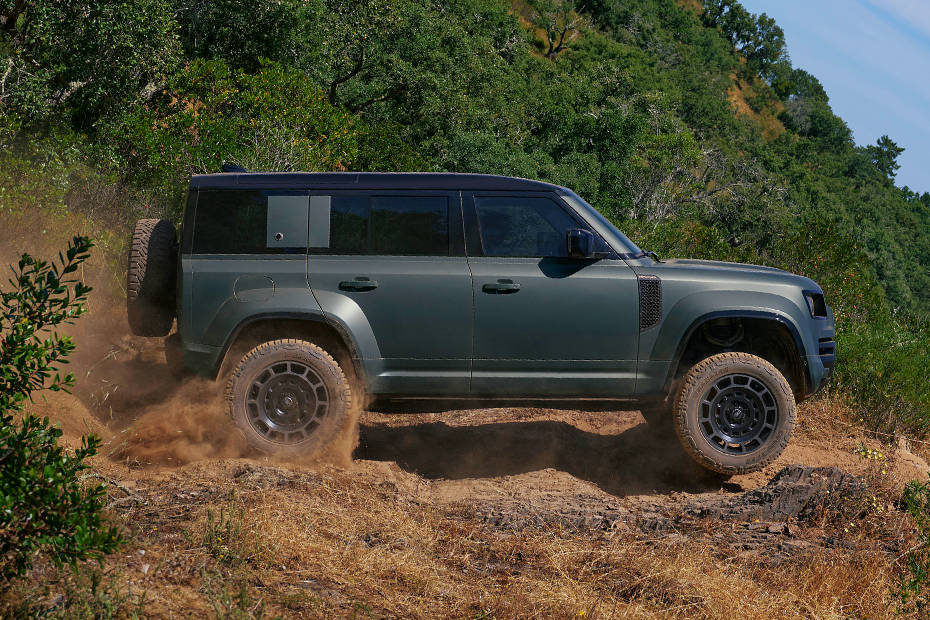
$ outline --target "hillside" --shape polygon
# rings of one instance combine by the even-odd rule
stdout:
[[[0,615],[254,617],[565,617],[608,616],[882,617],[907,612],[908,558],[930,566],[930,530],[901,499],[908,480],[927,481],[930,406],[930,194],[894,184],[900,147],[888,138],[858,146],[816,77],[791,64],[781,28],[767,17],[748,14],[736,0],[520,0],[386,1],[0,0],[0,265],[25,252],[52,257],[72,234],[92,234],[97,244],[83,278],[94,286],[88,315],[75,327],[74,395],[55,394],[29,407],[61,425],[72,448],[89,432],[104,438],[92,475],[108,483],[108,516],[128,535],[129,545],[99,566],[83,563],[76,572],[42,562],[17,589],[0,589]],[[249,453],[228,427],[215,385],[170,376],[160,341],[129,337],[124,315],[125,250],[131,224],[137,217],[180,217],[190,174],[219,171],[224,161],[255,170],[426,170],[509,174],[573,187],[642,247],[672,256],[768,263],[818,280],[837,316],[838,367],[828,391],[802,406],[800,428],[784,456],[766,470],[721,484],[690,469],[683,455],[650,433],[637,412],[511,409],[440,412],[402,416],[360,411],[360,444],[350,439],[324,463],[273,462]]]

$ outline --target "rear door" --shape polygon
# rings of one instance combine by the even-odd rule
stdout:
[[[600,238],[582,218],[554,194],[546,192],[502,193],[475,193],[464,196],[469,264],[474,277],[475,313],[475,358],[473,362],[472,385],[473,394],[552,397],[564,396],[621,397],[632,394],[636,367],[638,331],[638,301],[636,275]],[[568,259],[565,236],[571,228],[584,228],[596,234],[602,259]]]
[[[325,312],[353,331],[371,331],[377,344],[377,354],[362,351],[367,367],[374,370],[370,388],[373,393],[419,395],[466,394],[468,389],[473,341],[471,276],[464,253],[460,196],[457,192],[335,191],[310,195],[310,249],[308,268],[310,286]]]

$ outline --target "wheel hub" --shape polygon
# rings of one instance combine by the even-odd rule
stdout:
[[[271,365],[259,374],[250,385],[246,403],[250,422],[255,429],[269,440],[287,444],[299,443],[307,438],[319,424],[320,419],[328,410],[328,393],[322,380],[312,368],[300,362],[283,362]]]
[[[700,407],[700,423],[705,438],[718,449],[726,453],[743,454],[757,450],[770,437],[778,422],[778,412],[777,403],[770,389],[762,381],[749,375],[733,374],[717,379],[706,392]]]

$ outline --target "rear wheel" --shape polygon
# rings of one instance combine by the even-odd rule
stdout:
[[[789,383],[775,367],[764,359],[745,353],[731,352],[714,355],[695,365],[686,375],[677,394],[673,419],[675,429],[684,448],[694,460],[707,469],[726,475],[744,474],[759,470],[777,458],[788,443],[796,418],[795,400]]]
[[[229,379],[226,395],[231,415],[251,446],[265,453],[314,455],[335,438],[348,421],[351,393],[348,381],[338,364],[325,350],[306,341],[288,339],[268,342],[254,348],[241,360]]]

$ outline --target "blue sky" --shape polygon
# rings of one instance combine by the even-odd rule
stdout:
[[[901,165],[895,183],[921,192],[930,191],[930,0],[740,0],[753,13],[765,13],[774,18],[784,31],[792,64],[815,75],[824,86],[834,112],[845,120],[853,132],[858,145],[874,143],[884,133],[906,150],[897,162]]]

